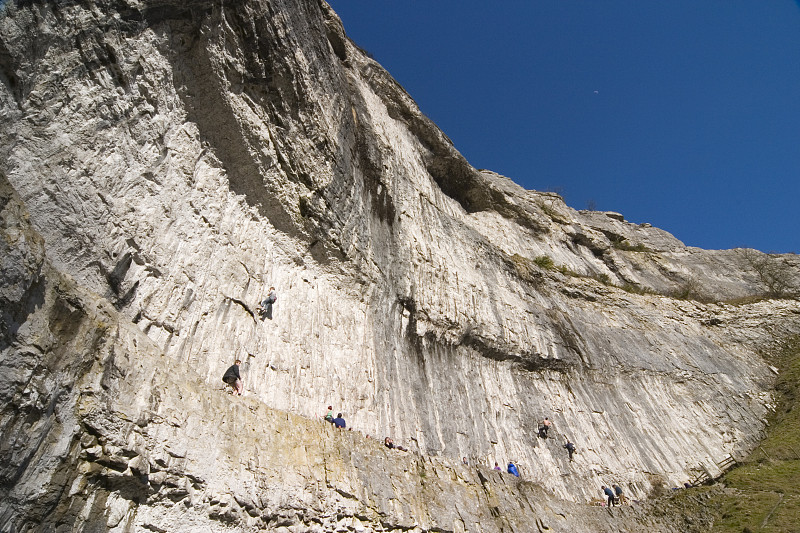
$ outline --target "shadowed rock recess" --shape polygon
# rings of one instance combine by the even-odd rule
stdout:
[[[753,298],[771,291],[752,257],[778,264],[784,296],[797,289],[800,272],[797,256],[691,249],[660,229],[629,223],[618,213],[574,211],[555,194],[524,190],[506,177],[473,168],[385,70],[349,40],[332,8],[319,0],[116,0],[76,1],[8,0],[0,9],[0,532],[45,531],[457,531],[703,531],[709,520],[656,511],[649,494],[660,487],[682,484],[703,467],[718,475],[717,462],[751,451],[762,436],[775,374],[762,358],[780,338],[800,332],[800,306],[795,298]],[[588,504],[613,482],[641,504],[609,511]],[[246,396],[225,395],[219,378],[236,357],[241,359]],[[254,309],[272,285],[279,291],[273,319],[260,321]],[[338,431],[320,419],[331,404],[355,431]],[[521,467],[521,479],[490,469],[511,459]],[[537,422],[547,415],[554,423],[550,439],[537,439]],[[382,447],[386,434],[411,450],[407,454]],[[567,437],[579,448],[572,464],[562,446]]]

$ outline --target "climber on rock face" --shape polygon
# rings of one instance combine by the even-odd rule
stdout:
[[[342,429],[346,428],[346,423],[344,419],[342,417],[342,413],[338,413],[336,418],[333,419],[332,422],[336,428]]]
[[[332,406],[328,406],[327,408],[328,410],[325,416],[325,421],[332,423],[333,421],[333,415]]]
[[[571,462],[573,461],[573,453],[574,455],[576,449],[574,444],[570,441],[567,438],[567,442],[562,446],[568,451],[570,463]]]
[[[614,491],[610,488],[605,486],[602,486],[601,488],[608,499],[608,507],[613,507],[614,505],[615,495]]]
[[[270,287],[268,295],[261,303],[257,309],[258,314],[263,321],[266,318],[272,319],[272,308],[277,299],[277,295],[274,287]]]
[[[514,475],[515,477],[519,477],[520,475],[518,470],[516,466],[513,462],[508,462],[507,472]]]
[[[553,423],[546,416],[543,421],[539,425],[539,437],[545,439],[548,437],[548,433]]]
[[[222,380],[233,389],[233,394],[241,396],[243,389],[243,383],[239,371],[239,366],[242,361],[237,359],[234,364],[227,369],[223,376]]]
[[[499,465],[496,461],[495,463],[494,470],[499,471],[501,471],[501,467],[499,467]]]

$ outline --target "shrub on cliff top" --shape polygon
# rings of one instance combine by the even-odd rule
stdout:
[[[773,254],[765,254],[756,250],[748,249],[740,249],[738,253],[744,261],[745,265],[754,272],[769,297],[782,298],[797,296],[800,289],[794,282],[798,272],[798,267],[789,262],[788,258]]]

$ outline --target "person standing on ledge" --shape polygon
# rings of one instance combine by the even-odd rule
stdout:
[[[621,506],[622,505],[628,502],[624,494],[622,488],[618,485],[616,483],[613,487],[616,496]]]
[[[222,380],[233,389],[233,394],[241,396],[243,391],[243,383],[239,371],[239,366],[242,361],[237,359],[233,365],[229,367],[223,376]]]
[[[601,486],[601,488],[608,499],[608,504],[607,504],[609,508],[614,506],[615,496],[615,495],[614,491],[610,488],[605,486]]]

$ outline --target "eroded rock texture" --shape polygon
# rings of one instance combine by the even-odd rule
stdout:
[[[348,40],[336,15],[322,1],[101,0],[90,2],[6,1],[0,21],[0,256],[2,443],[0,530],[222,531],[231,529],[512,531],[681,530],[680,517],[650,518],[640,510],[623,510],[613,517],[584,505],[605,483],[618,482],[641,500],[654,485],[682,483],[699,467],[748,450],[758,441],[769,404],[772,372],[759,354],[786,335],[800,332],[798,301],[775,298],[745,305],[714,303],[769,291],[744,253],[690,249],[660,229],[627,223],[620,214],[572,211],[557,195],[524,190],[505,177],[472,168],[389,75]],[[221,373],[239,356],[247,397],[231,398],[219,390]],[[254,307],[273,284],[279,292],[273,320],[260,321]],[[355,430],[338,434],[318,419],[331,403]],[[776,257],[792,291],[800,275],[796,256]],[[511,460],[520,463],[524,480],[519,483],[486,467]],[[390,453],[365,435],[392,437],[412,450],[409,454]],[[550,440],[536,438],[537,422],[546,415],[555,422]],[[572,464],[561,447],[566,437],[580,449]],[[477,467],[458,466],[464,455]]]

